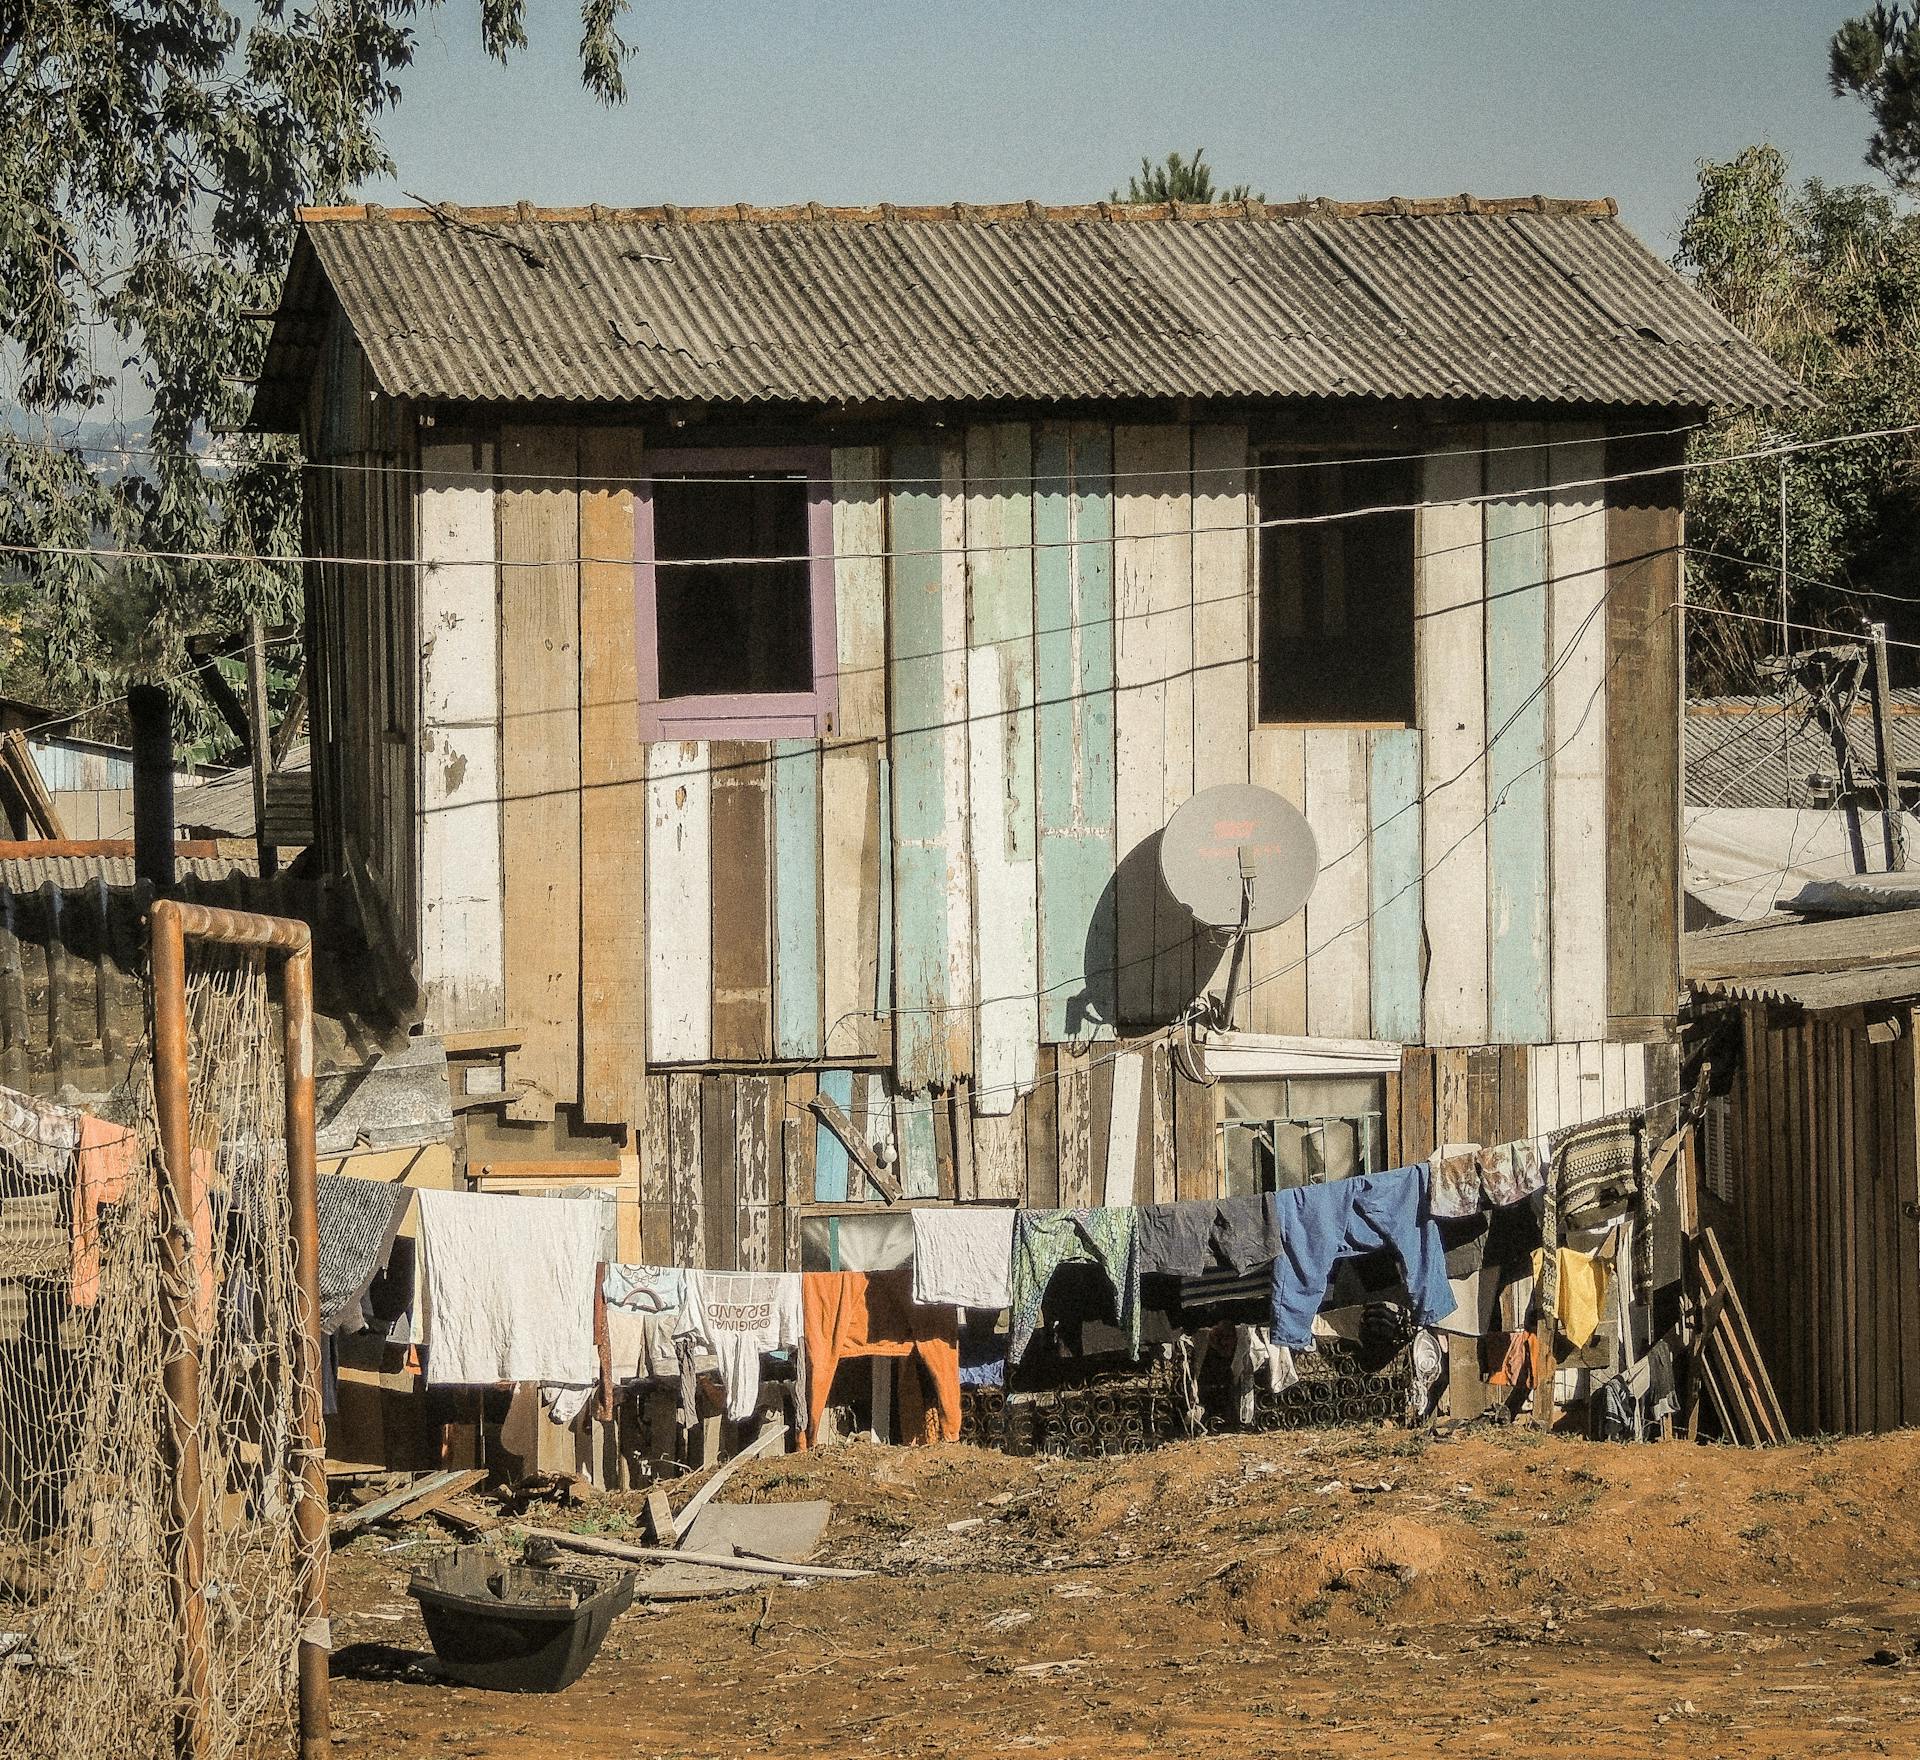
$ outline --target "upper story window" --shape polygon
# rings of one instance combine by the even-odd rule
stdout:
[[[1366,509],[1409,509],[1417,497],[1418,461],[1342,458],[1336,453],[1267,454],[1259,475],[1259,715],[1261,722],[1411,725],[1415,721],[1414,605],[1414,514]]]
[[[826,449],[742,450],[647,452],[636,500],[638,682],[642,739],[803,737],[830,732],[837,705],[830,468]]]

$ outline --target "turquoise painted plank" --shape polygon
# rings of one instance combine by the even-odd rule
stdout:
[[[913,1098],[899,1110],[896,1121],[899,1138],[900,1176],[903,1193],[908,1198],[937,1196],[939,1189],[935,1130],[930,1100],[924,1095]]]
[[[1112,560],[1111,440],[1103,428],[1042,429],[1035,450],[1035,592],[1040,943],[1041,1037],[1051,1041],[1110,1034],[1114,1012],[1114,662]]]
[[[846,1147],[825,1122],[816,1121],[815,1202],[838,1203],[847,1201],[851,1163]],[[851,1114],[854,1077],[852,1070],[823,1070],[818,1079],[821,1094],[835,1101],[845,1113]]]
[[[782,740],[774,743],[773,776],[774,897],[773,901],[775,1054],[782,1059],[817,1059],[823,1054],[819,868],[821,821],[819,746],[812,740]]]
[[[1422,900],[1421,747],[1418,729],[1376,730],[1370,737],[1369,767],[1371,1020],[1373,1038],[1414,1044],[1421,1041]]]
[[[1516,494],[1516,499],[1489,502],[1486,509],[1486,627],[1488,740],[1489,1028],[1493,1043],[1539,1043],[1551,1040],[1551,996],[1548,927],[1547,631],[1548,605],[1544,499]],[[1548,480],[1545,449],[1491,451],[1487,483],[1490,494],[1537,488]],[[1513,446],[1538,433],[1536,426],[1490,429],[1491,446]]]
[[[891,561],[888,585],[892,743],[894,1061],[901,1087],[918,1092],[945,1073],[942,1007],[947,999],[947,867],[942,695],[941,461],[937,447],[901,445],[892,453],[896,483],[890,504]]]

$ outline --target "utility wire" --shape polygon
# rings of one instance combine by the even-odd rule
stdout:
[[[829,558],[811,553],[685,558],[655,565],[676,570],[804,565],[816,562],[893,561],[1039,552],[1253,531],[1327,525],[1390,514],[1416,514],[1433,507],[1480,507],[1549,498],[1620,483],[1684,476],[1694,472],[1920,432],[1918,423],[1773,445],[1707,459],[1679,462],[1535,486],[1476,493],[1446,500],[1375,504],[1360,508],[1122,533],[1092,541],[1075,536],[1063,539],[836,552]],[[568,555],[538,558],[477,558],[470,561],[202,550],[180,551],[83,546],[0,544],[0,554],[31,555],[165,562],[225,562],[255,566],[313,566],[417,568],[548,568],[581,565],[634,566],[633,556]]]
[[[1697,422],[1659,428],[1495,445],[1411,452],[1349,455],[1332,450],[1326,456],[1264,460],[1246,465],[1196,467],[1191,474],[1197,478],[1221,478],[1277,472],[1494,455],[1576,445],[1672,437],[1704,431],[1706,424]],[[205,463],[227,470],[269,468],[322,472],[462,480],[475,475],[469,470],[335,460],[315,461],[261,457],[226,461],[210,455],[138,447],[81,446],[62,449],[83,456],[152,458]],[[810,479],[805,471],[737,472],[709,476],[682,472],[641,475],[606,474],[595,472],[529,472],[500,469],[497,464],[485,475],[504,484],[554,482],[623,487],[670,483],[710,484],[785,483]],[[934,479],[893,474],[872,477],[833,474],[833,488],[927,487]],[[1056,474],[1036,471],[1002,475],[962,475],[963,488],[1036,485],[1057,480]],[[1102,483],[1165,478],[1166,470],[1145,468],[1136,470],[1085,472],[1085,481]]]

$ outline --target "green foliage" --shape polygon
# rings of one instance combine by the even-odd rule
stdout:
[[[1843,23],[1829,46],[1829,79],[1835,95],[1857,97],[1867,106],[1876,122],[1866,157],[1868,163],[1899,186],[1910,187],[1920,178],[1920,38],[1913,5],[1896,2],[1876,5],[1867,13]]]
[[[33,688],[74,707],[116,696],[131,680],[179,671],[188,634],[232,627],[256,608],[276,622],[297,615],[300,587],[294,570],[249,559],[298,551],[298,477],[287,442],[250,436],[211,439],[242,420],[301,205],[341,201],[364,179],[392,169],[376,130],[414,53],[411,19],[441,0],[258,0],[236,13],[217,0],[0,0],[0,520],[0,545],[233,553],[242,561],[121,561],[95,556],[0,557],[0,688]],[[582,81],[606,103],[625,96],[618,22],[627,0],[582,0]],[[150,454],[112,471],[84,443],[127,392],[141,407]],[[483,43],[500,60],[525,43],[524,0],[478,0]],[[182,700],[183,735],[205,732],[211,714],[191,696]]]
[[[1222,190],[1215,185],[1212,167],[1205,163],[1203,146],[1189,160],[1176,151],[1170,152],[1163,163],[1156,166],[1143,156],[1139,172],[1133,176],[1124,196],[1116,187],[1108,198],[1114,203],[1141,204],[1178,201],[1200,205],[1251,200],[1264,202],[1266,198],[1244,182]]]
[[[1699,194],[1682,228],[1676,263],[1730,320],[1821,400],[1815,409],[1740,415],[1709,428],[1690,447],[1694,458],[1719,457],[1779,442],[1894,427],[1920,420],[1920,221],[1875,188],[1807,182],[1795,190],[1783,155],[1760,145],[1700,171]],[[1901,608],[1867,596],[1879,592],[1914,598],[1912,559],[1920,521],[1914,490],[1915,443],[1910,436],[1792,455],[1786,462],[1790,571],[1790,615],[1798,622],[1851,631],[1869,608],[1877,618]],[[1761,617],[1778,615],[1780,463],[1766,458],[1693,473],[1688,484],[1689,597]],[[1780,646],[1777,628],[1706,615],[1690,620],[1690,685],[1697,694],[1762,689],[1755,664]],[[1819,639],[1796,633],[1795,646]]]

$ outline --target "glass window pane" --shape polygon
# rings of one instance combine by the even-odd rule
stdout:
[[[1278,1123],[1273,1126],[1272,1189],[1285,1189],[1314,1182],[1319,1158],[1308,1127],[1293,1123]]]
[[[1365,1171],[1360,1150],[1360,1138],[1353,1119],[1329,1119],[1324,1126],[1322,1133],[1325,1160],[1323,1177],[1330,1179],[1344,1179]]]
[[[1300,1118],[1355,1117],[1368,1113],[1384,1111],[1385,1086],[1383,1077],[1316,1077],[1294,1078],[1289,1082],[1291,1105],[1284,1115]]]
[[[804,478],[770,481],[662,481],[652,487],[658,650],[661,697],[808,691],[813,685],[810,567],[803,561],[675,568],[674,563],[709,558],[804,557],[808,550],[808,486]]]
[[[1298,1115],[1288,1101],[1288,1084],[1284,1078],[1234,1079],[1223,1081],[1224,1117],[1263,1121]]]
[[[1224,1126],[1227,1196],[1251,1196],[1262,1190],[1256,1163],[1256,1132],[1236,1124]]]

